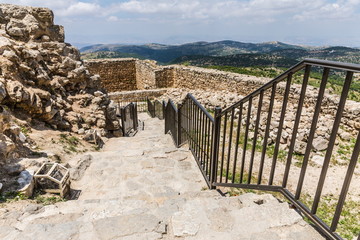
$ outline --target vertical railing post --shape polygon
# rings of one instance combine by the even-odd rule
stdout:
[[[123,136],[126,136],[125,124],[126,116],[125,112],[125,108],[120,108],[121,121],[122,125]]]
[[[169,118],[171,117],[167,116],[171,114],[167,112],[169,111],[168,108],[170,103],[170,99],[167,105],[167,107],[165,107],[164,112],[164,121],[165,129],[164,133],[167,134],[169,130],[169,126],[168,128],[169,123],[168,123],[170,119]]]
[[[162,104],[162,119],[166,118],[165,117],[165,111],[166,103],[163,99]]]
[[[152,111],[150,99],[148,97],[146,98],[147,104],[147,110],[151,117],[154,117],[152,115]]]
[[[177,109],[176,115],[177,119],[177,147],[180,147],[181,143],[181,130],[182,126],[181,121],[181,104],[178,104]]]
[[[218,157],[220,138],[221,118],[220,114],[222,110],[220,106],[215,108],[214,124],[214,128],[212,143],[212,153],[211,164],[210,179],[211,189],[216,189],[216,186],[212,186],[214,185],[212,184],[216,182],[217,174],[217,167]]]
[[[137,128],[137,104],[135,103],[130,103],[132,104],[131,111],[132,109],[133,124],[133,129],[136,130]]]

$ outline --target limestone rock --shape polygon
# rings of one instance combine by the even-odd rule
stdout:
[[[76,166],[72,168],[69,169],[71,179],[77,181],[81,179],[84,174],[86,170],[91,164],[93,160],[93,159],[92,155],[88,154],[81,157],[78,161]]]
[[[91,75],[80,59],[80,52],[74,47],[64,42],[64,28],[54,24],[54,16],[52,10],[45,8],[29,7],[6,4],[0,4],[0,64],[0,103],[11,107],[35,120],[44,121],[55,129],[77,131],[90,115],[98,116],[89,125],[89,129],[94,123],[99,128],[112,131],[121,129],[119,124],[108,124],[117,120],[112,111],[108,106],[110,102],[106,93],[99,90],[99,77]],[[12,143],[2,138],[0,145],[0,152],[4,155],[13,150]],[[0,134],[5,128],[5,124],[0,113]],[[24,135],[16,134],[20,142],[26,142]],[[85,97],[84,103],[88,108],[79,107],[82,97]]]
[[[9,154],[15,150],[16,146],[14,143],[10,138],[3,134],[0,134],[0,156],[2,156],[1,158],[3,159],[9,156]]]
[[[0,81],[0,104],[7,95],[6,89],[4,84]]]
[[[342,132],[339,132],[339,135],[341,139],[345,141],[349,141],[352,137],[352,135],[348,132],[344,131],[340,131]]]
[[[312,144],[313,144],[314,149],[317,151],[322,151],[327,149],[329,141],[324,138],[320,137],[318,137],[314,139]]]
[[[21,172],[17,181],[19,185],[19,192],[22,192],[25,196],[30,197],[33,195],[33,192],[35,184],[33,176],[34,175],[34,171],[32,170],[25,170]]]
[[[4,169],[8,175],[12,175],[15,176],[20,174],[24,169],[24,167],[22,165],[18,164],[8,164],[10,165],[6,165],[5,164]]]
[[[101,148],[104,144],[103,139],[102,141],[101,136],[99,132],[95,130],[91,129],[93,130],[88,130],[85,135],[83,139],[100,147]]]
[[[312,157],[311,160],[312,162],[318,166],[322,166],[324,161],[324,157],[319,155],[316,155]]]
[[[302,141],[297,141],[295,144],[295,145],[294,149],[295,153],[303,155],[305,154],[307,143]]]

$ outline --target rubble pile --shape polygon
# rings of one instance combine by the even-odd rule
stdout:
[[[12,114],[25,116],[26,122],[39,121],[54,129],[85,133],[89,130],[95,128],[104,135],[109,131],[117,131],[121,128],[115,114],[115,108],[111,106],[107,94],[99,88],[99,76],[91,75],[80,59],[79,50],[65,42],[64,27],[54,24],[54,16],[51,9],[19,6],[7,4],[0,4],[0,145],[0,161],[8,158],[10,154],[14,153],[17,145],[21,142],[26,141],[26,137],[20,132],[20,127],[10,120]]]

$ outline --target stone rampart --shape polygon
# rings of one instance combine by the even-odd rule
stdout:
[[[196,67],[189,67],[180,65],[158,66],[155,61],[148,60],[126,59],[116,59],[114,60],[105,59],[101,60],[89,60],[91,73],[100,75],[104,86],[112,86],[106,89],[110,92],[129,90],[136,90],[167,88],[189,89],[207,92],[221,91],[225,92],[231,92],[242,96],[246,96],[272,79],[226,72],[212,69],[208,69]],[[357,120],[360,116],[360,103],[352,101],[347,101],[344,114],[344,120],[349,127],[360,129],[360,124]],[[322,103],[323,113],[327,114],[334,115],[339,101],[339,96],[325,93]],[[309,85],[305,101],[306,105],[314,105],[317,99],[318,89],[310,86]],[[301,90],[301,85],[297,84],[292,84],[290,91],[289,101],[293,104],[297,104],[299,95]],[[285,90],[285,82],[277,84],[277,98],[281,98]],[[269,95],[271,91],[266,91],[264,95]]]
[[[153,90],[144,90],[126,91],[109,93],[109,97],[111,100],[123,102],[138,100],[143,100],[147,98],[147,97],[151,99],[157,98],[161,96],[166,93],[167,90],[165,89],[157,89]]]
[[[219,91],[224,90],[228,91],[235,92],[241,95],[246,95],[255,90],[270,80],[271,79],[232,73],[210,69],[201,68],[197,67],[188,67],[177,65],[172,66],[174,73],[174,78],[173,87],[178,88],[185,88],[202,90],[207,91],[215,90]]]
[[[136,80],[137,80],[136,85],[137,89],[141,90],[142,89],[152,89],[156,88],[156,76],[155,71],[157,70],[158,66],[157,66],[155,61],[147,60],[138,60],[135,62]]]
[[[173,67],[162,67],[162,68],[155,71],[155,82],[156,88],[165,88],[172,87],[174,86],[175,76],[175,72]]]
[[[136,60],[136,59],[129,58],[127,59],[97,59],[89,60],[85,61],[87,67],[91,74],[96,74],[100,76],[101,80],[101,87],[105,89],[109,92],[123,91],[136,90],[137,88]]]

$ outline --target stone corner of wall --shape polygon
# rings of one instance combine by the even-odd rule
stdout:
[[[139,59],[135,58],[103,58],[99,59],[90,59],[82,60],[86,63],[99,63],[116,62],[127,62],[136,61]]]

